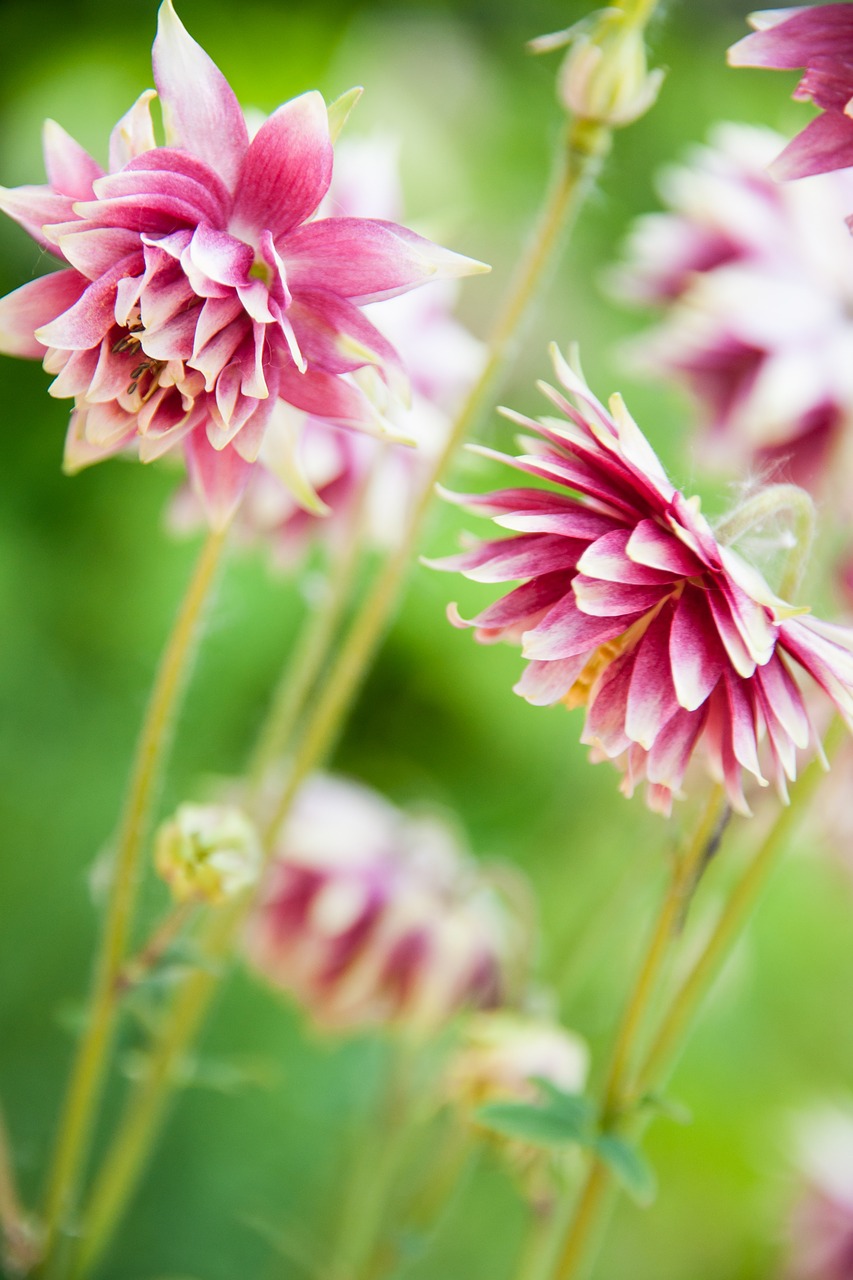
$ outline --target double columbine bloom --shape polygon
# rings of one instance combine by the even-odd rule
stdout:
[[[543,388],[566,421],[508,415],[536,436],[522,440],[527,454],[515,458],[483,451],[554,488],[519,487],[457,500],[515,533],[437,563],[481,582],[526,581],[467,623],[451,610],[456,625],[476,627],[478,639],[519,642],[529,663],[515,690],[532,703],[584,707],[583,741],[593,748],[594,758],[612,760],[624,772],[623,792],[645,780],[649,807],[668,813],[694,752],[700,749],[736,811],[749,812],[743,789],[744,769],[764,785],[766,770],[783,798],[797,771],[797,751],[815,747],[816,735],[792,668],[802,667],[825,691],[848,722],[853,722],[853,632],[821,622],[777,598],[760,575],[714,535],[695,498],[687,499],[673,487],[655,454],[617,395],[608,412],[555,351],[556,375],[575,403],[554,388]]]
[[[31,282],[0,302],[0,351],[42,359],[55,378],[51,393],[76,400],[66,447],[66,467],[72,471],[135,443],[146,462],[182,444],[192,477],[214,523],[225,523],[237,502],[269,428],[282,403],[349,428],[382,431],[382,417],[350,376],[368,365],[393,385],[405,381],[395,349],[362,312],[363,304],[395,296],[438,276],[464,275],[480,267],[390,222],[352,217],[314,218],[332,179],[333,151],[327,108],[320,94],[311,91],[279,107],[250,139],[244,115],[225,78],[184,28],[168,0],[161,8],[153,54],[154,76],[167,130],[168,146],[156,145],[150,111],[154,91],[146,91],[112,131],[108,173],[53,121],[44,130],[48,185],[2,191],[0,206],[67,268]]]
[[[853,241],[843,219],[853,205],[853,172],[838,172],[795,183],[776,184],[766,168],[783,140],[769,130],[724,123],[715,128],[708,146],[692,150],[688,164],[665,170],[659,187],[669,211],[640,218],[629,237],[626,265],[613,275],[616,291],[629,300],[661,307],[664,322],[633,345],[636,357],[645,370],[684,382],[698,402],[706,428],[706,457],[728,469],[735,462],[764,474],[771,468],[809,488],[823,490],[846,473],[844,451],[853,417]]]
[[[245,945],[251,964],[275,985],[295,996],[318,1026],[347,1031],[394,1025],[419,1034],[433,1032],[463,1007],[490,1007],[501,1003],[520,940],[517,924],[485,877],[464,857],[450,832],[434,821],[406,815],[366,787],[340,779],[317,775],[303,787],[282,833],[261,889],[259,903],[247,926]]]
[[[801,178],[841,168],[853,167],[853,8],[848,2],[810,7],[767,10],[750,15],[750,23],[758,29],[729,49],[729,62],[732,66],[806,70],[793,96],[799,100],[811,101],[823,111],[784,150],[773,165],[774,176],[781,179]]]

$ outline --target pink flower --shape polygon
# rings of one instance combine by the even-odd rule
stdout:
[[[239,511],[237,529],[244,542],[265,544],[275,561],[286,570],[301,560],[317,541],[334,549],[352,537],[352,521],[363,487],[367,484],[366,540],[382,549],[394,544],[404,528],[412,500],[449,433],[450,415],[482,364],[483,348],[451,314],[456,301],[455,281],[443,280],[384,302],[367,306],[364,312],[401,354],[412,386],[409,405],[390,394],[371,367],[349,375],[398,434],[413,444],[393,444],[365,434],[342,430],[332,423],[281,404],[273,416]],[[334,179],[320,211],[321,216],[376,217],[396,222],[402,215],[397,142],[388,136],[346,139],[337,149]],[[197,499],[185,488],[172,506],[172,524],[179,530],[194,529],[203,517]]]
[[[812,619],[778,599],[757,572],[715,537],[695,498],[687,499],[673,487],[652,449],[616,395],[609,414],[555,351],[556,374],[578,407],[552,388],[542,388],[568,422],[510,416],[536,435],[522,439],[528,453],[516,459],[481,449],[531,477],[551,482],[551,489],[524,487],[456,499],[514,533],[437,563],[481,582],[525,581],[468,623],[452,612],[456,625],[476,627],[479,640],[519,642],[529,663],[515,690],[536,706],[557,703],[586,710],[582,740],[593,748],[594,759],[611,759],[625,774],[622,790],[628,794],[645,779],[649,807],[668,813],[692,756],[700,746],[713,775],[723,782],[733,808],[749,813],[742,786],[744,769],[763,784],[762,756],[782,798],[797,771],[797,750],[814,748],[815,734],[791,667],[803,667],[825,691],[848,722],[853,724],[853,632]]]
[[[225,78],[187,33],[167,0],[161,9],[152,59],[169,145],[156,146],[150,112],[153,90],[143,94],[112,132],[108,173],[58,126],[49,121],[44,131],[48,185],[3,191],[0,206],[67,267],[32,282],[0,301],[0,350],[44,359],[45,368],[56,376],[50,393],[76,400],[66,447],[66,467],[72,471],[136,442],[145,462],[182,443],[194,482],[214,523],[225,523],[235,507],[277,408],[282,402],[345,427],[381,432],[381,417],[348,375],[368,365],[387,381],[402,378],[398,354],[361,310],[366,303],[389,298],[437,277],[466,274],[480,267],[390,222],[350,217],[314,217],[331,183],[333,156],[327,109],[319,93],[308,92],[276,109],[250,141],[244,115]]]
[[[305,784],[282,833],[256,909],[246,929],[245,947],[250,961],[273,984],[295,996],[319,1026],[340,1030],[397,1024],[424,1033],[438,1028],[464,1006],[489,1007],[501,1001],[514,935],[513,922],[496,893],[463,855],[450,832],[433,820],[408,816],[367,788],[342,779],[318,775]]]
[[[750,15],[750,23],[758,29],[729,49],[728,59],[731,66],[782,69],[807,68],[793,96],[797,100],[814,102],[824,113],[814,119],[781,153],[772,166],[773,175],[780,179],[801,178],[853,165],[853,8],[848,2],[799,8],[767,10]]]
[[[853,173],[826,174],[801,183],[779,186],[768,176],[765,166],[782,141],[772,131],[725,123],[714,128],[710,146],[695,149],[685,166],[665,171],[660,188],[670,212],[640,218],[628,241],[627,264],[614,274],[615,287],[626,299],[665,307],[663,323],[633,345],[634,354],[645,371],[684,382],[698,402],[708,431],[706,456],[718,466],[740,465],[765,474],[772,468],[811,488],[822,488],[847,469],[837,451],[844,448],[853,411],[853,318],[853,243],[843,217],[853,205]]]
[[[803,1175],[803,1186],[791,1217],[786,1265],[783,1272],[785,1280],[853,1280],[853,1117],[847,1110],[825,1110],[803,1120],[799,1137],[799,1161]]]

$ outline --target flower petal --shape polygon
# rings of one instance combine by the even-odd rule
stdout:
[[[171,0],[166,0],[159,9],[158,30],[153,49],[154,75],[169,139],[202,159],[219,174],[231,192],[235,189],[248,145],[248,133],[243,112],[228,82],[207,54],[188,33],[175,13]]]
[[[92,183],[104,174],[101,166],[55,121],[47,118],[43,127],[43,146],[47,175],[50,184],[59,194],[77,199],[92,198]]]
[[[133,105],[117,123],[111,133],[109,147],[109,157],[110,171],[115,172],[147,150],[155,149],[156,143],[150,109],[150,103],[156,96],[155,90],[145,90]]]
[[[35,338],[34,333],[74,305],[87,285],[86,278],[71,269],[48,274],[31,281],[0,300],[0,351],[8,355],[39,359],[44,357],[46,345]]]

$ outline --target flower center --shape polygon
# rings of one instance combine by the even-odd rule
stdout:
[[[256,258],[253,263],[248,273],[250,278],[260,280],[268,289],[271,287],[273,278],[272,270],[268,263],[262,258]]]

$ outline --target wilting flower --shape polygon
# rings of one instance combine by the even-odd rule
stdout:
[[[150,111],[154,91],[146,91],[112,131],[108,173],[53,121],[44,130],[48,185],[2,191],[0,206],[68,268],[34,280],[0,302],[0,350],[40,358],[55,377],[50,393],[76,400],[66,447],[66,467],[72,471],[135,443],[146,462],[182,443],[191,474],[214,522],[224,523],[235,506],[272,420],[285,404],[347,427],[381,432],[383,420],[349,375],[367,365],[392,384],[403,379],[397,353],[362,312],[363,304],[392,297],[438,276],[464,275],[480,267],[390,222],[350,217],[314,217],[331,181],[333,154],[328,111],[320,94],[310,91],[276,109],[250,141],[244,114],[223,75],[184,29],[168,0],[162,5],[153,53],[154,73],[169,145],[156,145]]]
[[[390,395],[371,367],[351,376],[400,436],[416,445],[395,444],[361,432],[348,431],[292,407],[282,411],[269,425],[240,508],[236,529],[245,542],[263,541],[277,562],[288,568],[318,540],[334,548],[351,537],[354,512],[366,485],[364,536],[383,548],[393,544],[402,530],[414,494],[447,438],[452,411],[483,363],[483,346],[451,315],[456,299],[456,283],[445,279],[387,301],[366,306],[364,312],[401,355],[412,386],[408,405]],[[336,149],[334,177],[319,216],[373,217],[396,222],[402,215],[397,143],[390,135],[345,140]],[[203,518],[198,501],[187,488],[179,494],[170,514],[176,529],[194,529]],[[298,502],[292,489],[294,438],[298,440],[298,469],[307,490]]]
[[[803,1186],[791,1217],[786,1265],[783,1270],[784,1280],[853,1280],[853,1115],[840,1109],[823,1111],[806,1118],[799,1127],[799,1162],[803,1177]]]
[[[529,663],[515,690],[533,704],[584,707],[583,741],[623,770],[626,794],[645,779],[649,807],[668,813],[692,756],[699,747],[735,809],[749,813],[742,787],[743,769],[764,785],[761,754],[782,797],[797,771],[797,752],[814,746],[816,736],[791,665],[802,667],[823,688],[849,723],[853,722],[853,632],[823,623],[777,598],[757,571],[716,538],[695,497],[687,499],[672,486],[653,450],[617,395],[611,399],[609,413],[555,351],[556,374],[576,404],[551,387],[543,390],[567,421],[507,415],[537,435],[521,441],[529,452],[516,458],[481,450],[554,488],[521,487],[456,500],[515,533],[436,563],[481,582],[526,581],[468,623],[451,611],[457,626],[476,626],[478,639],[519,641]]]
[[[757,30],[741,40],[729,50],[728,59],[731,66],[806,70],[793,95],[796,100],[812,101],[825,113],[815,118],[784,150],[772,166],[773,175],[781,179],[801,178],[853,165],[853,9],[847,2],[809,7],[768,10],[752,14],[749,21]]]
[[[640,218],[627,243],[627,263],[612,276],[615,290],[630,301],[664,307],[664,322],[634,344],[634,354],[643,369],[684,383],[697,400],[708,430],[707,452],[716,464],[753,466],[761,475],[775,469],[809,487],[821,485],[839,471],[837,450],[844,445],[853,413],[853,242],[843,217],[853,205],[853,173],[828,174],[802,183],[779,185],[767,174],[766,165],[782,141],[772,131],[734,124],[717,125],[709,146],[695,149],[685,166],[664,171],[661,192],[671,211]]]
[[[260,873],[262,860],[260,845],[254,826],[240,810],[231,806],[184,804],[158,830],[155,843],[155,865],[158,872],[168,884],[177,903],[198,901],[218,905],[234,897],[256,882]]]
[[[341,779],[317,775],[305,784],[280,837],[255,910],[246,930],[245,947],[251,963],[273,984],[293,994],[319,1026],[342,1030],[395,1024],[419,1032],[434,1030],[464,1006],[487,1007],[500,1003],[515,942],[515,924],[497,893],[460,851],[452,834],[437,821],[406,815],[366,787]]]

